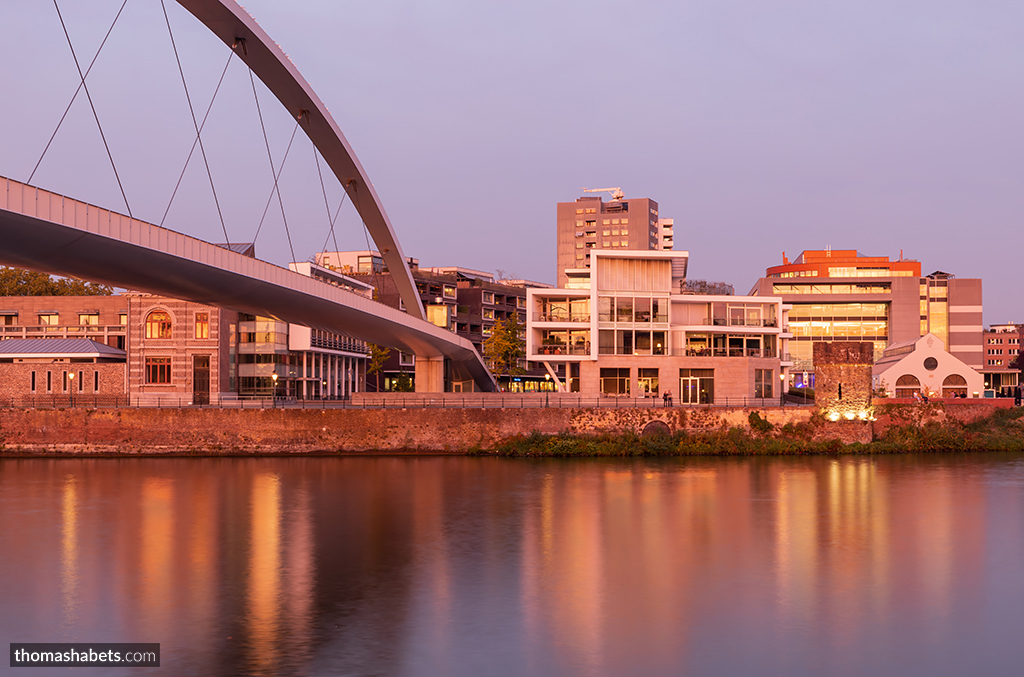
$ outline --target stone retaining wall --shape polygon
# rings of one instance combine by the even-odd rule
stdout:
[[[387,409],[265,410],[124,408],[120,409],[66,409],[62,410],[0,409],[0,448],[6,456],[30,453],[98,453],[105,454],[176,453],[197,454],[425,452],[430,453],[462,453],[474,447],[487,448],[502,440],[535,431],[547,434],[564,432],[588,434],[628,432],[641,433],[650,421],[663,421],[671,431],[747,427],[751,409],[632,408],[628,409],[564,408],[506,409]],[[774,425],[810,421],[811,409],[788,407],[755,410]]]
[[[474,447],[486,449],[502,440],[535,431],[546,434],[567,433],[591,434],[633,432],[640,434],[653,420],[663,423],[669,430],[706,431],[749,426],[750,412],[756,411],[776,427],[811,422],[812,409],[806,407],[742,408],[613,408],[574,408],[492,409],[464,408],[392,409],[169,409],[147,408],[98,409],[0,409],[0,452],[7,456],[44,453],[119,454],[283,454],[306,453],[462,453]],[[866,442],[883,434],[889,425],[951,420],[968,422],[989,414],[1005,402],[890,404],[876,406],[878,421],[817,421],[812,433],[815,439],[837,438],[845,443]]]

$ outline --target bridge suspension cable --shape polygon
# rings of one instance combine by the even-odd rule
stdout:
[[[334,237],[335,251],[338,251],[338,247],[335,232],[335,225],[338,215],[347,195],[344,191],[341,200],[333,218],[331,216],[325,185],[319,161],[319,152],[314,145],[311,144],[313,149],[315,161],[322,190],[329,223],[329,231],[321,251],[325,251],[329,240]]]
[[[57,2],[57,0],[54,0],[54,4],[75,63],[80,79],[82,88],[84,89],[98,127],[100,135],[107,153],[130,218],[134,218],[113,159],[112,155],[103,132],[101,124],[90,93],[85,81],[85,76],[82,70]]]
[[[164,0],[160,0],[174,53],[177,64],[196,133],[200,149],[207,171],[213,196],[220,220],[225,239],[225,243],[230,243],[230,239],[227,232],[225,222],[216,192],[214,182],[201,137],[200,128],[195,115],[194,110],[188,90],[186,81],[171,27]]]
[[[121,6],[90,63],[85,72],[84,78],[78,85],[72,97],[49,140],[46,145],[39,159],[35,165],[28,179],[27,183],[31,183],[34,176],[69,112],[84,84],[84,80],[88,77],[100,53],[105,45],[128,0],[124,0]]]
[[[253,245],[255,245],[268,210],[274,193],[278,194],[278,202],[281,206],[281,217],[285,222],[285,234],[288,238],[288,247],[292,252],[292,260],[295,260],[295,249],[292,245],[292,235],[288,228],[288,219],[285,215],[285,202],[281,196],[281,188],[278,184],[278,180],[281,176],[281,172],[285,171],[285,163],[288,159],[288,155],[292,150],[292,143],[295,139],[295,132],[299,131],[299,121],[295,120],[295,127],[292,131],[292,136],[288,141],[288,146],[285,152],[285,156],[281,161],[281,166],[274,172],[273,165],[273,156],[270,152],[270,140],[266,134],[266,126],[263,122],[263,112],[259,104],[259,96],[256,92],[256,80],[253,76],[253,70],[249,68],[249,82],[253,88],[253,98],[256,102],[256,113],[259,117],[259,126],[263,131],[263,142],[266,147],[266,156],[270,163],[270,174],[273,178],[273,185],[270,189],[270,197],[266,199],[266,205],[263,209],[263,215],[259,220],[259,224],[256,228],[256,233],[253,237]],[[241,42],[242,49],[246,49],[246,42]]]
[[[195,149],[200,139],[200,135],[206,123],[222,84],[233,55],[229,53],[228,58],[221,75],[202,122],[199,127],[199,132],[196,136],[188,155],[164,214],[159,225],[163,226],[180,186]],[[225,228],[225,237],[227,236]]]

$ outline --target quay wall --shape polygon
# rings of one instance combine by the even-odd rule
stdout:
[[[641,435],[650,422],[659,421],[671,431],[706,431],[749,426],[749,414],[754,411],[777,427],[811,423],[813,407],[788,407],[684,408],[514,408],[300,409],[136,408],[0,409],[0,454],[7,456],[62,454],[135,455],[142,454],[210,454],[463,453],[473,448],[487,449],[504,439],[533,432],[591,434],[633,432]],[[998,404],[976,403],[970,405],[917,404],[877,406],[882,416],[875,422],[814,420],[814,438],[867,442],[881,435],[889,425],[954,419],[966,422],[992,412]]]
[[[642,432],[650,421],[662,421],[671,430],[704,430],[747,425],[750,409],[623,408],[625,409],[583,408],[484,409],[480,408],[337,409],[220,409],[214,408],[0,409],[0,453],[7,456],[44,453],[107,454],[262,454],[321,453],[463,453],[475,447],[486,449],[507,438],[536,431],[544,434]],[[810,408],[778,408],[755,409],[775,425],[810,421]]]

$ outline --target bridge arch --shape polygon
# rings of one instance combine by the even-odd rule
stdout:
[[[242,7],[231,0],[176,0],[230,48],[260,79],[301,126],[346,191],[382,256],[408,313],[419,319],[426,317],[406,259],[381,202],[359,161],[340,128],[323,103],[284,52]]]

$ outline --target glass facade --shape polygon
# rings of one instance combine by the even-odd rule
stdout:
[[[789,284],[773,284],[773,294],[777,295],[800,294],[868,294],[891,293],[891,284],[887,283],[828,284],[797,283]]]
[[[795,305],[789,314],[789,328],[794,337],[789,342],[790,355],[796,369],[808,369],[812,368],[813,341],[873,341],[876,361],[880,359],[888,341],[889,307],[887,303],[824,303]]]

